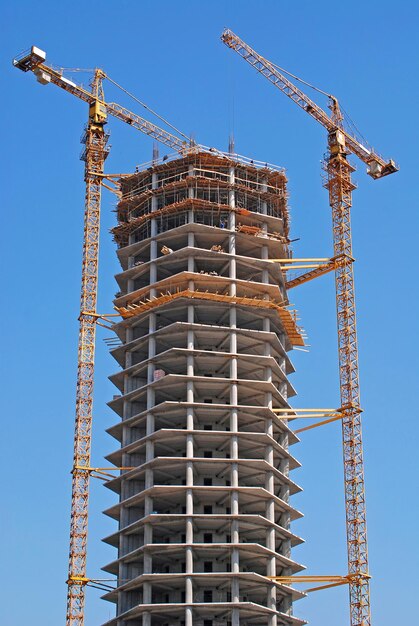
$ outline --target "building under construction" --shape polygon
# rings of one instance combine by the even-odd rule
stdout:
[[[293,314],[288,310],[284,276],[274,258],[289,257],[289,224],[285,171],[230,154],[214,154],[198,151],[183,157],[154,162],[141,171],[121,180],[122,196],[117,208],[118,224],[113,231],[123,272],[116,276],[120,290],[114,303],[124,319],[114,327],[122,343],[111,351],[121,368],[111,379],[120,391],[109,404],[121,419],[108,431],[121,445],[107,459],[123,471],[106,485],[119,495],[119,502],[106,512],[118,522],[118,531],[105,540],[118,549],[117,559],[104,569],[117,577],[117,588],[106,596],[117,605],[117,616],[107,624],[118,626],[156,626],[297,625],[305,623],[293,616],[293,602],[304,594],[267,577],[293,575],[304,568],[292,559],[292,547],[303,541],[292,532],[291,521],[301,517],[289,498],[300,489],[289,473],[300,464],[289,451],[298,438],[272,409],[289,407],[288,400],[295,392],[287,376],[294,371],[286,352],[303,342]]]
[[[102,82],[106,79],[140,102],[99,68],[94,69],[89,90],[64,76],[63,68],[46,64],[46,52],[34,45],[14,58],[13,65],[23,72],[33,72],[41,85],[54,84],[88,105],[88,120],[83,139],[86,183],[79,330],[66,625],[84,626],[85,589],[88,585],[108,591],[106,598],[116,604],[116,616],[108,626],[302,625],[292,612],[293,601],[305,595],[289,585],[312,582],[326,583],[305,592],[349,585],[350,626],[371,626],[360,392],[351,224],[353,155],[366,165],[368,175],[375,181],[398,171],[395,161],[384,159],[346,123],[337,98],[328,94],[328,113],[289,80],[289,76],[311,87],[264,57],[227,28],[220,39],[274,86],[319,123],[327,133],[324,185],[328,191],[332,218],[333,256],[329,258],[291,259],[284,170],[244,158],[197,144],[156,113],[175,135],[115,102],[106,102]],[[291,521],[302,515],[290,505],[290,496],[300,490],[290,477],[290,470],[299,465],[288,450],[300,432],[341,420],[348,574],[294,576],[304,568],[292,559],[291,547],[303,541],[291,531]],[[304,342],[294,314],[289,308],[287,290],[330,272],[335,272],[340,408],[292,410],[288,402],[294,391],[287,378],[293,369],[286,352]],[[113,467],[92,467],[91,452],[96,325],[108,326],[112,316],[122,320],[110,325],[121,341],[112,353],[122,369],[111,378],[120,391],[110,404],[121,419],[109,432],[121,445],[109,458]],[[88,575],[86,567],[90,476],[109,479],[107,486],[119,494],[119,502],[106,512],[118,522],[118,531],[106,540],[118,550],[117,559],[104,569],[116,576],[116,588]],[[106,126],[110,115],[178,153],[158,160],[132,175],[105,174],[104,166],[109,150]],[[118,225],[113,229],[121,265],[115,315],[96,312],[102,186],[118,195]],[[322,420],[294,431],[289,420],[301,417]],[[287,270],[310,270],[285,281]]]

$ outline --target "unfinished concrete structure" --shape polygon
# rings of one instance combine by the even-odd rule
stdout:
[[[293,616],[292,603],[304,594],[284,585],[272,583],[268,577],[294,574],[304,569],[291,558],[291,548],[302,541],[290,529],[291,521],[302,515],[289,504],[290,495],[300,490],[288,473],[299,465],[288,449],[298,439],[272,409],[288,407],[288,398],[295,394],[287,375],[294,370],[286,352],[303,341],[294,319],[286,307],[287,297],[280,266],[269,260],[288,256],[288,220],[285,172],[232,154],[197,153],[156,162],[122,181],[122,198],[118,206],[118,225],[114,230],[122,272],[116,276],[121,291],[114,302],[125,319],[115,327],[122,343],[111,351],[122,369],[111,378],[120,392],[110,404],[121,420],[108,432],[120,442],[120,448],[107,458],[118,467],[128,468],[107,485],[119,494],[119,502],[106,513],[119,521],[118,531],[106,540],[118,549],[118,558],[104,569],[118,577],[117,589],[106,596],[117,604],[117,617],[107,624],[117,626],[155,626],[299,625],[305,623]]]

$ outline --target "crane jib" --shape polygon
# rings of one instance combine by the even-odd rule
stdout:
[[[221,36],[221,40],[229,47],[234,50],[247,62],[305,111],[320,123],[330,133],[334,133],[339,130],[343,135],[344,147],[348,153],[353,153],[368,166],[368,174],[376,179],[398,171],[398,167],[393,160],[387,161],[378,154],[362,145],[357,139],[344,129],[337,125],[334,119],[289,80],[269,61],[259,54],[230,30],[226,29]]]

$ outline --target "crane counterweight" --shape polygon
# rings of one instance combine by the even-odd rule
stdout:
[[[46,60],[46,54],[43,50],[33,45],[30,49],[23,52],[19,55],[13,59],[13,65],[19,69],[25,72],[29,71],[33,71],[35,68]]]

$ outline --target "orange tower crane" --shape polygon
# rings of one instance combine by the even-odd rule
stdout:
[[[344,128],[343,117],[336,98],[328,94],[330,103],[331,115],[327,113],[291,82],[282,72],[280,68],[260,55],[230,30],[226,29],[220,39],[298,105],[325,127],[328,133],[328,152],[325,165],[327,175],[325,185],[329,192],[329,199],[332,212],[334,256],[347,259],[347,263],[340,263],[335,268],[339,364],[342,423],[346,519],[350,600],[350,626],[371,626],[370,608],[364,476],[358,360],[354,280],[352,261],[351,222],[352,191],[355,187],[350,178],[354,168],[347,159],[348,154],[354,154],[367,164],[367,173],[376,180],[399,170],[392,160],[387,162],[371,148],[366,146]]]
[[[72,492],[67,604],[66,626],[82,626],[84,621],[85,587],[90,581],[86,574],[89,486],[91,472],[91,445],[96,323],[100,317],[96,311],[98,276],[101,188],[104,177],[104,162],[109,153],[108,134],[104,131],[108,115],[115,117],[182,154],[195,150],[209,150],[202,146],[192,145],[115,103],[105,103],[102,82],[108,76],[100,69],[95,69],[90,91],[63,76],[63,69],[45,65],[46,53],[35,46],[13,59],[13,65],[24,72],[32,71],[41,84],[54,84],[89,104],[88,120],[83,139],[85,149],[82,157],[85,162],[85,180],[86,184],[80,314],[79,319],[78,361],[74,445],[74,458],[72,472]]]

